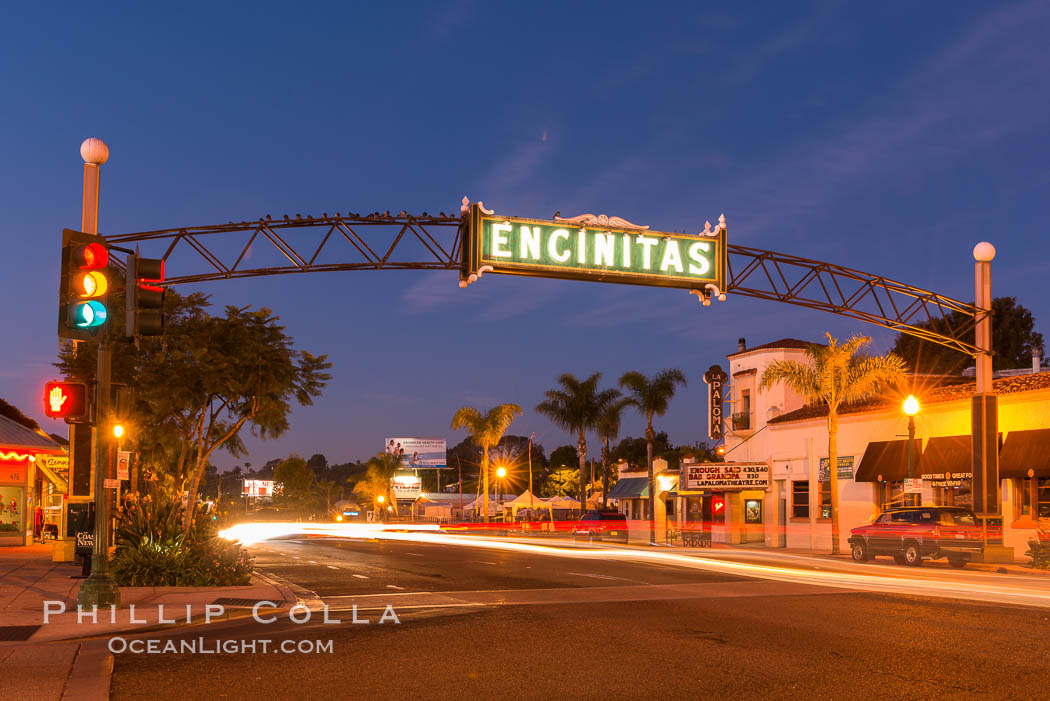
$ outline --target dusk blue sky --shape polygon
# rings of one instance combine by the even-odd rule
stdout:
[[[814,3],[488,3],[455,0],[447,3],[207,4],[17,3],[5,8],[0,70],[5,319],[0,394],[55,432],[66,426],[42,417],[41,386],[53,377],[60,235],[80,222],[83,138],[102,137],[112,152],[102,172],[100,231],[110,234],[322,211],[456,211],[464,194],[510,216],[605,213],[664,230],[696,231],[725,212],[731,242],[824,260],[884,275],[964,300],[973,299],[972,246],[986,238],[997,246],[992,292],[1017,296],[1048,333],[1050,186],[1050,5],[1044,2]],[[295,409],[290,432],[277,441],[248,440],[253,465],[291,453],[324,453],[332,463],[367,457],[390,435],[446,436],[451,445],[463,438],[448,429],[457,406],[516,402],[528,410],[510,432],[535,436],[549,451],[569,439],[532,410],[561,372],[602,372],[610,385],[626,370],[683,369],[689,381],[657,424],[678,444],[705,438],[703,370],[733,351],[742,335],[752,346],[778,338],[869,333],[880,352],[892,345],[893,333],[820,312],[734,296],[704,309],[685,291],[491,276],[462,291],[453,272],[353,272],[218,282],[200,286],[217,304],[264,305],[274,309],[299,347],[331,357],[334,377],[315,406]],[[641,435],[642,421],[631,414],[623,434]],[[222,468],[242,462],[220,454]]]

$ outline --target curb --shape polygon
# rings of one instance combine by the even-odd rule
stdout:
[[[96,701],[109,698],[111,681],[114,664],[114,657],[109,651],[106,643],[101,641],[81,643],[61,696],[62,701]]]
[[[314,592],[271,573],[265,574],[256,571],[253,575],[279,590],[285,598],[284,603],[290,603],[294,601],[296,605],[303,605],[312,610],[320,610],[324,605],[323,600]]]

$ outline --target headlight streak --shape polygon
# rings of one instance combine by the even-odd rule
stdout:
[[[730,561],[711,556],[687,556],[659,550],[652,551],[613,547],[587,549],[557,547],[475,536],[465,536],[442,533],[437,524],[363,524],[249,523],[235,526],[220,532],[220,536],[247,545],[271,539],[298,535],[364,539],[379,539],[480,548],[567,558],[610,560],[668,565],[778,581],[874,592],[929,596],[976,601],[1026,605],[1050,608],[1050,586],[1045,590],[1024,587],[966,581],[937,580],[913,577],[900,577],[898,571],[888,571],[888,576],[794,569],[786,567]]]

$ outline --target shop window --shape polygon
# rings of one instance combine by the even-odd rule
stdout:
[[[818,494],[820,507],[819,517],[822,519],[831,519],[832,515],[832,510],[831,489],[830,482],[819,482]]]
[[[903,481],[898,481],[894,482],[883,482],[883,509],[907,505],[904,490],[904,485]]]
[[[1031,478],[1024,478],[1014,481],[1015,487],[1015,506],[1016,512],[1020,515],[1029,515],[1032,513],[1031,504]]]
[[[1050,477],[1038,477],[1036,494],[1037,504],[1037,514],[1039,518],[1050,518]]]
[[[809,480],[804,481],[796,481],[792,482],[792,518],[809,518]]]
[[[671,518],[675,516],[675,499],[667,499],[665,503],[666,504],[665,511],[666,517]]]

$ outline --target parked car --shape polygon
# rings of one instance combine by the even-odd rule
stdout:
[[[601,540],[608,538],[623,539],[624,543],[628,543],[628,529],[626,515],[616,511],[608,511],[592,510],[584,513],[574,525],[572,531],[574,536],[585,536],[590,539]]]
[[[868,561],[879,555],[891,555],[897,564],[919,566],[924,559],[946,558],[951,566],[961,568],[983,549],[982,533],[974,514],[969,508],[952,506],[924,506],[920,507],[899,507],[886,510],[871,524],[852,529],[849,540],[854,561]]]

